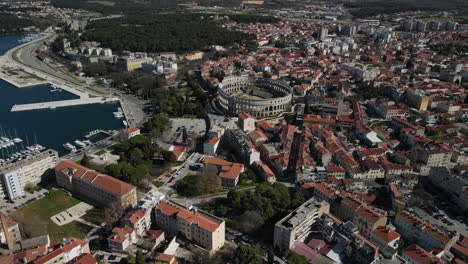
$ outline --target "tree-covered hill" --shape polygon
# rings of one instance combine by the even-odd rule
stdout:
[[[179,52],[186,52],[201,49],[210,45],[220,45],[227,46],[244,41],[254,40],[254,36],[249,34],[228,30],[211,21],[207,20],[203,15],[186,13],[175,13],[177,14],[157,15],[131,15],[121,18],[95,22],[88,25],[87,29],[81,37],[86,40],[95,40],[101,42],[102,47],[108,47],[118,52],[124,50],[154,52],[174,51]]]

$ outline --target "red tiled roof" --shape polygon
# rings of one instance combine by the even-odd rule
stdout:
[[[126,214],[126,216],[121,220],[127,220],[131,222],[131,223],[135,225],[137,223],[142,219],[143,219],[145,215],[145,211],[141,209],[137,209],[139,210],[132,210]]]
[[[4,231],[3,230],[5,224],[8,228],[9,227],[13,226],[17,224],[17,222],[16,222],[12,219],[5,215],[3,215],[3,220],[6,222],[4,223],[0,221],[0,231]]]
[[[244,120],[248,118],[255,118],[249,113],[240,113],[239,116],[242,120]]]
[[[139,131],[140,129],[136,127],[130,127],[128,128],[127,129],[127,133],[129,134]]]
[[[161,261],[168,262],[172,261],[173,258],[174,260],[174,256],[172,255],[162,253],[158,253],[156,257],[155,258],[156,261]]]
[[[364,218],[369,222],[374,223],[376,222],[385,216],[378,212],[367,206],[363,206],[356,211],[357,214]]]
[[[88,253],[78,257],[79,258],[74,261],[70,263],[74,264],[95,264],[97,263],[96,259],[90,254]]]
[[[129,184],[107,175],[101,174],[100,173],[68,160],[61,160],[55,167],[55,169],[59,170],[66,174],[73,174],[73,176],[81,179],[99,187],[111,193],[118,195],[122,195],[127,193],[136,188],[135,186]]]
[[[212,145],[214,145],[219,142],[219,138],[215,136],[205,141],[207,142],[204,143],[208,144],[208,143]]]
[[[205,164],[212,164],[216,165],[221,166],[221,171],[220,176],[224,178],[236,179],[244,168],[244,165],[242,164],[229,162],[223,159],[212,157],[206,157],[204,161]]]
[[[149,237],[151,240],[155,240],[159,238],[164,232],[161,230],[149,230],[148,233]]]
[[[134,229],[129,226],[125,226],[121,228],[117,227],[116,227],[112,229],[112,233],[107,239],[107,240],[122,244],[127,238],[128,240],[129,235],[134,232]]]
[[[220,225],[206,218],[195,212],[190,211],[186,209],[180,209],[169,204],[165,202],[160,202],[156,209],[160,211],[164,214],[170,216],[174,216],[182,219],[197,226],[210,232],[215,232]]]
[[[373,232],[382,239],[387,242],[391,242],[400,237],[400,234],[395,231],[387,226],[378,226]]]
[[[412,244],[407,248],[402,251],[403,255],[407,256],[415,262],[421,264],[437,264],[442,263],[440,259],[428,252],[423,249],[417,245],[416,244]]]

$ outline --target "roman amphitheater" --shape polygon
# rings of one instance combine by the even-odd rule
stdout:
[[[225,111],[231,114],[250,113],[255,117],[267,117],[279,114],[287,110],[291,104],[292,100],[292,88],[284,82],[279,80],[266,79],[244,76],[232,76],[224,79],[218,86],[218,99],[221,106]]]

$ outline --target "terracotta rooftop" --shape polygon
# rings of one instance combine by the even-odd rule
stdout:
[[[417,245],[416,244],[412,244],[407,248],[402,251],[402,254],[405,255],[411,259],[416,263],[421,264],[437,264],[442,263],[440,259],[428,252],[423,249]]]
[[[168,262],[168,263],[172,261],[175,257],[172,255],[162,253],[158,253],[156,257],[155,258],[156,261]]]
[[[95,264],[97,263],[96,259],[90,254],[88,253],[79,257],[74,261],[70,264]]]
[[[393,241],[401,236],[401,235],[392,229],[387,226],[379,226],[373,231],[374,233],[375,234],[382,239],[387,242],[389,242]]]
[[[186,209],[180,209],[166,202],[160,202],[158,206],[155,209],[168,216],[172,216],[180,218],[186,221],[210,232],[215,232],[219,225],[219,224],[212,221],[206,218],[195,212],[190,211]]]
[[[78,164],[69,160],[61,160],[55,167],[56,170],[59,170],[68,175],[71,175],[80,179],[88,182],[116,195],[123,195],[137,188],[134,186],[129,184],[112,177],[95,171]]]
[[[140,129],[136,127],[130,127],[128,128],[127,129],[127,133],[129,134],[139,131]]]
[[[249,113],[240,113],[239,116],[242,120],[244,120],[248,118],[255,118]]]

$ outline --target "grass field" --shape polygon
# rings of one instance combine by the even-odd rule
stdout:
[[[94,208],[90,210],[82,217],[81,217],[82,219],[88,221],[97,225],[99,225],[105,221],[105,213],[104,209]]]
[[[71,237],[83,238],[92,228],[76,221],[62,226],[59,226],[52,222],[50,217],[81,202],[60,190],[52,190],[42,199],[35,201],[12,214],[11,217],[16,220],[27,235],[32,237],[48,233],[53,243],[61,242],[62,238]]]
[[[95,153],[93,153],[95,154],[93,155],[100,156],[106,153],[108,151],[105,150],[101,150]]]

